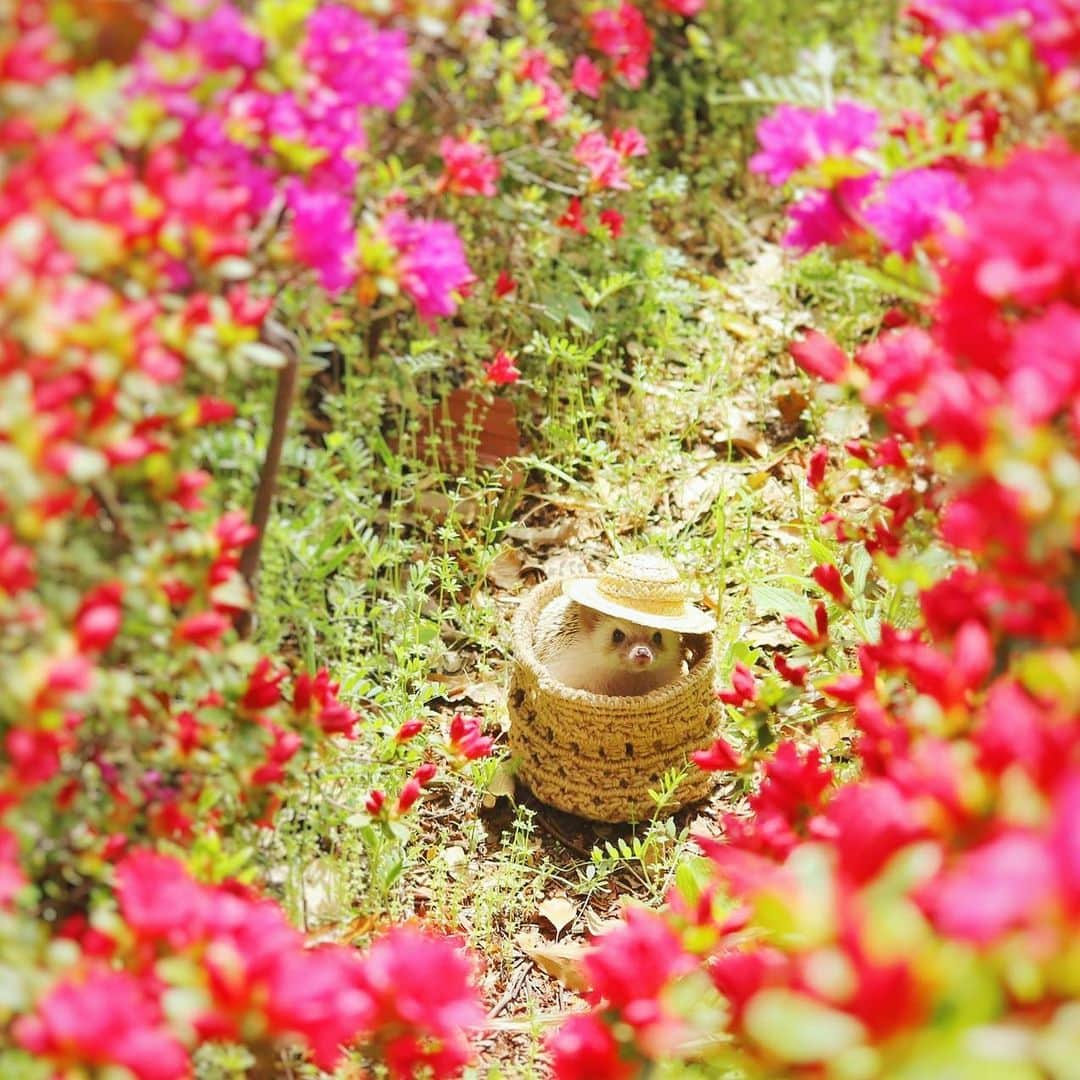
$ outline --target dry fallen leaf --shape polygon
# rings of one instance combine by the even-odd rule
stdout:
[[[605,933],[618,927],[623,924],[620,918],[603,918],[590,908],[586,912],[584,918],[586,928],[589,935],[594,938],[601,936]]]
[[[493,706],[500,705],[505,699],[506,694],[505,687],[501,684],[493,682],[479,682],[455,683],[447,689],[445,696],[456,706],[467,702],[479,706]]]
[[[574,517],[566,516],[552,524],[543,526],[514,526],[506,529],[506,534],[509,538],[520,541],[534,548],[561,544],[575,534],[575,526]]]
[[[520,583],[526,564],[525,557],[518,548],[510,547],[505,547],[493,560],[488,567],[486,574],[487,581],[495,587],[509,591],[514,591]]]
[[[541,971],[555,979],[568,989],[577,992],[584,992],[587,988],[587,983],[581,968],[581,962],[588,949],[586,945],[579,943],[554,943],[544,942],[520,933],[516,939],[517,944]]]
[[[576,906],[564,896],[547,898],[538,908],[538,914],[548,922],[558,934],[576,919],[577,911]]]

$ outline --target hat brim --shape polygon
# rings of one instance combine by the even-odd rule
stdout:
[[[656,614],[612,600],[599,591],[597,578],[582,578],[565,581],[562,591],[574,601],[599,612],[619,618],[623,618],[635,624],[655,629],[665,629],[688,633],[708,633],[715,629],[716,621],[712,616],[688,603],[683,614],[675,616],[667,616]]]

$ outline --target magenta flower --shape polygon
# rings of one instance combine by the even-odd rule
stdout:
[[[1005,383],[1014,412],[1032,424],[1045,422],[1075,403],[1080,392],[1080,315],[1075,307],[1059,301],[1050,306],[1045,313],[1020,325],[1015,332],[1009,358],[1010,371]]]
[[[816,110],[782,104],[758,125],[757,136],[761,149],[749,161],[751,171],[762,174],[774,185],[782,185],[793,175],[810,165],[835,157],[843,158],[874,145],[879,119],[877,111],[852,101],[839,101],[832,110]]]
[[[381,31],[351,8],[342,4],[332,3],[317,7],[307,23],[308,36],[299,54],[313,75],[326,87],[334,91],[345,105],[396,109],[406,97],[412,76],[406,37],[401,31]]]
[[[942,169],[923,168],[898,172],[888,179],[880,196],[869,203],[862,213],[866,221],[889,249],[908,258],[917,244],[939,228],[950,214],[960,213],[968,204],[970,197],[967,186],[955,173]]]
[[[456,311],[458,296],[474,279],[456,229],[448,222],[413,219],[403,212],[395,211],[386,216],[382,225],[383,232],[398,254],[397,273],[401,288],[414,302],[420,317],[429,322],[436,317],[453,315]]]
[[[978,31],[989,29],[1005,21],[1029,14],[1038,15],[1047,13],[1053,5],[1049,0],[915,0],[908,5],[907,13],[938,33]]]
[[[572,71],[572,84],[575,90],[593,99],[598,98],[603,82],[603,74],[587,56],[581,55],[576,58]]]
[[[353,229],[351,200],[335,191],[313,191],[294,180],[286,190],[286,202],[292,213],[292,248],[296,258],[316,271],[322,285],[330,295],[338,294],[351,284],[355,277],[355,234]]]
[[[842,180],[834,189],[813,190],[788,209],[791,225],[783,240],[784,245],[804,254],[822,245],[839,245],[862,229],[858,219],[864,202],[877,180],[873,175]]]
[[[208,18],[192,25],[191,41],[200,51],[208,67],[214,70],[224,70],[236,66],[252,73],[263,65],[266,47],[264,39],[247,27],[241,14],[230,2],[218,6]]]

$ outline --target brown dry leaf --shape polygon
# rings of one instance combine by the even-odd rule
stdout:
[[[725,450],[728,446],[747,456],[762,457],[767,453],[768,447],[760,432],[747,420],[738,418],[731,425],[715,431],[712,436],[713,447]]]
[[[589,948],[581,943],[555,943],[545,942],[525,934],[519,934],[516,939],[516,943],[541,971],[555,979],[568,989],[577,992],[584,992],[587,988],[587,983],[581,968],[581,961]]]
[[[487,705],[491,706],[500,705],[505,699],[505,688],[500,684],[492,682],[472,682],[462,683],[458,681],[447,689],[445,696],[456,705],[467,702],[479,706]],[[444,679],[439,681],[455,683],[453,679],[448,680]]]
[[[622,925],[622,920],[618,918],[603,918],[590,908],[586,911],[584,919],[587,931],[591,937],[598,937]]]
[[[773,649],[784,646],[790,646],[793,640],[790,631],[781,623],[773,621],[758,623],[742,629],[738,639],[752,646]]]
[[[577,907],[564,896],[556,896],[547,899],[538,906],[538,914],[548,922],[558,934],[575,920],[577,913]]]
[[[452,516],[457,523],[464,525],[472,525],[477,517],[479,506],[477,499],[473,497],[461,499],[449,496],[442,492],[433,490],[419,492],[410,509],[406,511],[406,518],[415,521],[420,517],[440,524]]]
[[[308,945],[312,947],[328,943],[352,944],[369,938],[373,933],[389,924],[390,918],[388,914],[364,914],[353,919],[346,923],[329,929],[321,934],[308,934]]]
[[[523,542],[533,548],[537,548],[556,545],[564,542],[575,534],[575,521],[573,517],[567,516],[549,525],[532,527],[526,526],[512,526],[506,530],[506,534],[509,538]]]
[[[726,468],[720,464],[689,477],[675,488],[673,500],[682,522],[691,523],[703,515],[725,491],[724,475]]]
[[[829,723],[822,723],[817,726],[814,731],[815,740],[820,748],[826,752],[830,751],[836,747],[840,742],[840,734],[836,727]]]
[[[719,311],[715,313],[716,320],[721,327],[733,336],[740,340],[745,341],[751,340],[757,337],[758,332],[754,324],[744,317],[734,312]]]
[[[791,379],[775,383],[773,389],[773,400],[785,424],[792,425],[798,421],[809,402],[808,398],[802,386]]]
[[[526,560],[520,549],[512,547],[505,547],[495,558],[487,569],[486,578],[488,582],[497,588],[509,591],[515,591],[520,583],[527,565]]]

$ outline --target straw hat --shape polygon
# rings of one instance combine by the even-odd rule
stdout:
[[[576,602],[594,610],[652,628],[673,630],[689,633],[707,633],[715,628],[715,618],[694,606],[674,564],[661,556],[649,552],[623,556],[612,562],[600,576],[568,580],[563,587],[563,592]]]

